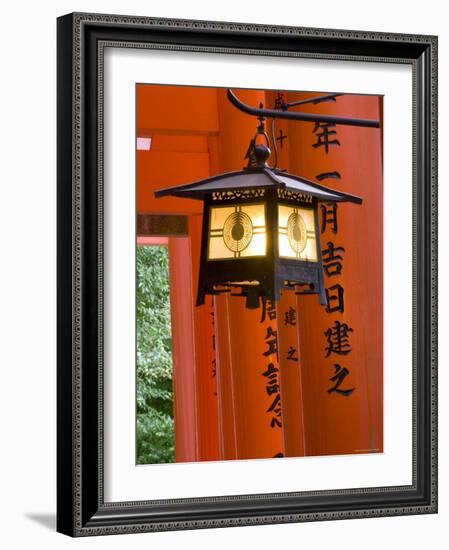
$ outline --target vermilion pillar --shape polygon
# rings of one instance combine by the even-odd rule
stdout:
[[[302,366],[299,333],[299,327],[296,297],[293,291],[284,291],[277,306],[278,317],[279,356],[281,397],[282,401],[283,432],[285,456],[296,457],[305,455],[305,440],[302,381],[301,370]]]
[[[194,322],[192,311],[193,296],[192,291],[192,274],[189,268],[190,250],[188,238],[171,238],[169,242],[171,315],[172,321],[172,342],[175,439],[175,462],[198,461],[197,415],[196,406],[197,401],[196,388],[197,387],[195,357]]]
[[[210,296],[202,307],[196,307],[196,302],[200,256],[202,216],[192,215],[189,220],[190,252],[191,260],[193,296],[190,303],[193,315],[195,362],[195,385],[196,393],[195,397],[196,409],[196,433],[198,460],[220,460],[219,442],[217,390],[215,343],[215,312],[213,306],[213,301]]]
[[[302,370],[306,455],[379,452],[383,450],[382,405],[383,342],[382,337],[382,197],[381,138],[379,129],[319,125],[291,122],[288,127],[290,151],[290,167],[293,172],[321,181],[324,185],[364,197],[362,205],[341,204],[335,209],[323,204],[320,212],[321,244],[325,269],[325,285],[328,291],[328,308],[320,306],[316,296],[300,296],[297,301]],[[315,112],[375,119],[379,118],[379,102],[377,97],[361,96],[343,96],[332,102],[303,108]],[[288,94],[289,101],[303,99],[306,94]]]
[[[292,290],[282,292],[281,299],[277,305],[278,321],[280,383],[282,406],[284,448],[286,457],[292,457],[305,456],[305,441],[302,378],[301,372],[302,366],[299,333],[298,315],[296,297]],[[273,120],[267,120],[267,130],[270,136],[272,153],[268,163],[282,170],[290,171],[290,139],[287,120],[276,120],[272,128]],[[276,108],[277,92],[266,92],[267,108]]]
[[[277,341],[277,320],[273,316],[273,310],[266,311],[262,320],[262,309],[251,310],[246,308],[245,298],[222,295],[215,298],[215,309],[217,340],[217,355],[219,410],[222,434],[221,438],[223,457],[243,459],[272,457],[284,453],[281,406],[280,383]],[[215,147],[211,148],[211,172],[216,173],[241,169],[245,162],[243,158],[256,129],[256,119],[241,113],[230,104],[226,97],[226,90],[218,90],[219,131]],[[238,95],[244,101],[254,105],[266,100],[264,92],[239,90]]]

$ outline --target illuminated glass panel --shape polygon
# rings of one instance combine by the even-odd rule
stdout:
[[[265,204],[242,204],[231,206],[210,207],[210,214],[208,249],[208,259],[235,259],[247,257],[262,256],[266,255],[266,236],[265,213]]]
[[[315,262],[318,260],[317,253],[317,247],[315,229],[315,214],[314,209],[278,204],[278,219],[279,257],[298,259],[304,261],[311,261]]]

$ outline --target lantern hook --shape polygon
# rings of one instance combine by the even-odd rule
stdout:
[[[250,143],[244,159],[248,159],[247,168],[266,166],[266,162],[272,152],[269,147],[270,143],[268,135],[265,129],[265,118],[262,114],[258,116],[259,121],[259,125],[257,126],[256,133]],[[258,143],[259,136],[262,136],[265,140],[265,145]],[[263,109],[262,101],[259,105],[259,109]]]

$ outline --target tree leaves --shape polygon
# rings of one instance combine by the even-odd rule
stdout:
[[[174,432],[171,333],[169,273],[168,249],[164,246],[137,246],[137,287],[136,291],[137,339],[137,463],[141,464],[174,462]]]

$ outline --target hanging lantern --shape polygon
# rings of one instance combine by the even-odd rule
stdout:
[[[246,296],[248,308],[258,308],[260,298],[278,302],[282,290],[293,290],[298,294],[318,294],[321,304],[326,304],[319,234],[318,213],[318,203],[352,202],[361,205],[362,198],[334,190],[307,179],[267,166],[270,150],[266,145],[256,144],[257,136],[262,135],[268,140],[262,122],[255,137],[252,141],[247,154],[248,166],[241,171],[222,174],[195,183],[162,189],[155,192],[156,197],[171,196],[203,200],[203,223],[197,305],[202,305],[207,294],[214,295],[223,292]]]

